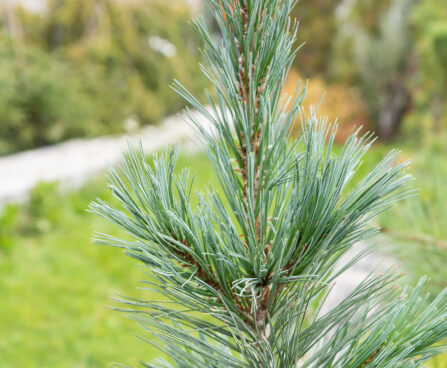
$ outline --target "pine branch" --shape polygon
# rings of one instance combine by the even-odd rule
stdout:
[[[216,44],[200,19],[195,23],[205,43],[203,52],[208,65],[201,68],[214,87],[214,99],[207,91],[208,109],[176,81],[174,89],[208,119],[213,129],[206,129],[190,114],[191,123],[196,127],[217,177],[220,191],[209,186],[204,194],[197,193],[198,205],[191,205],[192,183],[187,170],[175,175],[177,152],[155,157],[153,167],[147,163],[141,148],[124,157],[120,168],[111,172],[111,191],[121,204],[119,209],[98,199],[89,209],[125,230],[132,240],[124,240],[99,233],[95,242],[121,247],[148,269],[148,285],[163,296],[162,300],[126,300],[127,309],[143,327],[158,338],[147,340],[169,355],[172,362],[146,363],[147,367],[321,368],[368,367],[380,368],[417,367],[444,348],[432,346],[447,337],[447,290],[431,303],[422,296],[423,281],[414,289],[399,290],[394,272],[370,276],[328,313],[322,314],[321,309],[336,277],[351,267],[361,256],[347,262],[342,257],[358,243],[378,234],[379,230],[371,226],[370,220],[396,202],[413,194],[409,187],[408,162],[401,163],[395,150],[386,156],[380,164],[347,190],[373,140],[372,133],[359,137],[359,131],[353,133],[339,151],[332,149],[337,127],[318,117],[314,108],[307,119],[300,106],[306,92],[299,87],[294,98],[283,99],[283,86],[293,60],[297,26],[288,19],[295,0],[208,0],[223,37]],[[302,134],[298,140],[288,135],[298,117],[302,118]]]
[[[244,0],[232,6],[232,11],[240,13],[242,29],[240,30],[241,40],[235,35],[234,40],[235,46],[239,55],[238,62],[239,65],[237,85],[241,100],[248,112],[252,111],[251,131],[248,146],[246,137],[242,133],[239,149],[242,160],[242,167],[240,167],[240,172],[242,176],[243,186],[243,195],[245,199],[245,207],[249,212],[249,203],[247,190],[249,184],[248,181],[249,172],[247,163],[249,154],[253,154],[255,165],[254,172],[254,179],[252,185],[252,190],[253,196],[252,201],[255,211],[258,207],[257,198],[259,189],[259,160],[258,160],[262,127],[256,125],[257,118],[260,106],[260,96],[265,90],[266,76],[262,76],[258,83],[254,78],[257,68],[258,55],[256,51],[251,49],[249,41],[247,39],[249,23],[249,10],[247,0]],[[270,295],[270,289],[268,285],[270,274],[263,279],[263,286],[262,296],[257,309],[256,314],[253,319],[256,323],[256,328],[259,332],[261,339],[263,339],[265,335],[268,302]],[[256,38],[258,33],[258,29],[262,27],[262,23],[266,12],[265,8],[261,7],[254,26],[254,37]],[[261,214],[259,210],[254,225],[257,242],[261,242]],[[254,87],[254,92],[253,104],[250,97],[250,89]],[[254,61],[250,68],[250,61],[246,55],[252,55]],[[243,45],[247,45],[248,52],[244,52]],[[250,221],[250,216],[247,214],[247,221]],[[258,245],[262,248],[262,243]]]
[[[174,249],[176,253],[180,258],[184,260],[186,266],[193,266],[196,270],[194,276],[199,279],[204,283],[215,289],[218,294],[225,294],[224,288],[220,283],[216,274],[209,268],[203,268],[198,262],[191,254],[183,252],[178,249]],[[246,322],[246,323],[250,324],[254,323],[252,317],[243,305],[241,299],[235,294],[231,294],[230,296],[242,315]],[[185,248],[191,248],[186,241],[181,241]],[[171,235],[174,239],[176,238],[172,235]],[[178,239],[175,240],[179,241]]]

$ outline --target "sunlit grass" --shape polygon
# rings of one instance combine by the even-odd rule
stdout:
[[[89,184],[80,190],[61,194],[55,185],[41,185],[33,193],[30,204],[19,209],[12,207],[6,209],[8,225],[14,228],[1,232],[0,240],[5,247],[0,249],[0,368],[31,367],[105,367],[111,362],[131,364],[139,360],[149,360],[159,352],[134,336],[143,332],[136,324],[126,319],[123,315],[108,308],[112,303],[110,298],[123,294],[129,296],[147,298],[149,292],[137,290],[139,280],[144,279],[145,275],[130,258],[123,256],[121,250],[90,244],[90,236],[95,231],[118,235],[117,229],[85,211],[89,202],[98,196],[104,199],[111,199],[106,186],[107,181],[103,178]],[[196,172],[196,185],[201,187],[208,179],[210,171],[204,156],[198,155],[180,159],[179,166],[192,166],[192,172]],[[4,212],[2,223],[6,223]]]

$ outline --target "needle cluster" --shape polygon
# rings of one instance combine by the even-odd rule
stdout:
[[[400,162],[397,152],[392,152],[371,172],[353,183],[353,179],[373,139],[372,134],[353,133],[341,148],[334,149],[336,126],[319,117],[313,109],[306,119],[300,107],[306,88],[299,88],[294,96],[284,99],[283,86],[294,57],[297,25],[288,17],[295,0],[207,0],[221,31],[220,39],[214,39],[200,19],[195,23],[204,42],[206,65],[201,68],[214,87],[213,93],[206,92],[207,106],[203,105],[177,81],[174,86],[178,93],[207,118],[213,129],[206,129],[190,115],[216,174],[219,190],[211,186],[204,192],[195,191],[188,169],[175,174],[177,151],[156,157],[148,165],[142,150],[131,148],[118,169],[110,171],[111,190],[120,203],[119,207],[97,200],[90,209],[123,229],[131,236],[130,241],[98,234],[95,241],[123,248],[150,271],[147,284],[158,291],[161,300],[124,300],[131,315],[156,338],[147,340],[167,353],[167,359],[141,364],[146,367],[250,368],[366,368],[420,367],[426,360],[442,351],[442,346],[432,346],[447,337],[447,292],[430,302],[423,295],[423,281],[414,289],[397,287],[395,271],[371,275],[339,304],[325,313],[321,308],[336,277],[353,265],[360,256],[349,261],[342,257],[358,243],[377,234],[370,220],[395,202],[410,195],[408,162]],[[291,129],[298,119],[302,120],[300,138],[290,138]]]

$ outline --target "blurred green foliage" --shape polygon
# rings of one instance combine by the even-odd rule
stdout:
[[[445,368],[447,365],[447,356],[441,356],[436,358],[435,358],[431,361],[428,363],[428,367],[433,368]]]
[[[323,77],[328,81],[343,82],[353,82],[356,75],[355,68],[353,68],[351,55],[353,30],[358,27],[371,34],[376,34],[380,16],[388,6],[391,0],[363,0],[359,1],[331,0],[302,0],[292,13],[292,17],[299,21],[299,28],[297,46],[303,45],[295,60],[295,66],[301,77],[312,78],[316,76]]]
[[[160,0],[135,1],[101,0],[48,0],[48,11],[41,14],[30,13],[20,8],[8,13],[0,6],[0,119],[0,155],[77,137],[87,137],[133,130],[139,125],[154,124],[183,107],[183,102],[170,90],[169,85],[173,78],[178,78],[193,92],[201,91],[207,83],[197,67],[199,42],[194,30],[188,23],[192,13],[183,0],[164,1]],[[369,113],[367,118],[356,122],[378,130],[384,118],[394,114],[392,129],[382,134],[385,139],[403,131],[406,137],[415,140],[428,133],[444,131],[447,124],[447,4],[444,0],[422,1],[400,0],[303,0],[292,14],[301,24],[296,46],[305,42],[296,59],[295,67],[301,78],[321,78],[327,86],[328,93],[348,86],[361,92],[362,100],[353,110],[362,110],[365,105]],[[412,6],[400,23],[390,20],[391,10],[405,3]]]
[[[403,262],[410,271],[410,275],[414,281],[421,275],[429,275],[431,279],[431,290],[435,296],[447,286],[447,269],[445,265],[447,254],[447,208],[444,203],[447,196],[447,188],[445,184],[447,180],[447,146],[441,142],[446,142],[446,136],[437,138],[435,142],[424,146],[408,155],[413,161],[413,171],[415,178],[415,186],[418,190],[417,196],[408,200],[384,213],[381,218],[382,224],[386,229],[392,240],[393,252],[399,260]]]
[[[77,190],[61,190],[55,183],[45,183],[38,186],[24,205],[9,205],[0,209],[0,329],[2,336],[0,340],[0,368],[30,367],[61,367],[104,368],[112,362],[137,364],[137,359],[150,359],[160,353],[135,337],[142,332],[137,325],[127,320],[125,316],[108,308],[114,302],[109,298],[118,298],[123,294],[139,298],[158,298],[149,290],[136,289],[136,281],[145,278],[144,273],[137,267],[125,262],[117,255],[122,250],[90,244],[89,237],[96,231],[122,236],[117,229],[100,218],[86,212],[87,205],[98,196],[107,201],[114,201],[103,176]],[[199,187],[209,182],[210,165],[203,155],[180,157],[179,168],[192,165],[192,173],[198,173],[195,182]]]
[[[158,123],[165,115],[177,112],[185,104],[169,88],[173,78],[181,79],[191,91],[202,90],[205,83],[197,65],[199,59],[198,40],[188,21],[191,17],[189,8],[180,0],[166,2],[159,0],[150,0],[142,2],[122,2],[114,0],[50,0],[48,12],[41,15],[31,14],[21,8],[4,18],[0,41],[0,154],[26,149],[80,136],[92,136],[119,132],[134,128],[125,122],[131,120],[142,125]]]
[[[300,4],[293,10],[292,15],[299,23],[299,31],[298,35],[297,46],[303,45],[295,60],[295,66],[300,75],[305,78],[314,77],[318,75],[327,77],[328,72],[331,59],[332,48],[337,32],[336,10],[342,1],[334,0],[317,0],[315,1],[300,1]]]
[[[417,135],[438,134],[446,129],[447,125],[447,14],[447,3],[443,0],[433,0],[429,1],[420,1],[415,5],[412,17],[412,21],[414,25],[414,33],[415,47],[419,56],[419,67],[417,75],[413,82],[413,88],[415,100],[415,107],[413,113],[408,116],[407,123],[410,133]]]
[[[359,76],[359,72],[355,65],[353,58],[353,51],[355,47],[355,39],[359,30],[363,33],[372,36],[377,35],[379,31],[380,18],[386,11],[390,5],[391,0],[363,0],[359,1],[355,0],[353,1],[340,1],[340,7],[338,11],[336,33],[332,47],[332,51],[329,64],[331,80],[336,83],[344,82],[356,84],[360,83]]]
[[[354,83],[358,72],[353,68],[352,57],[353,39],[356,29],[361,29],[370,34],[376,34],[381,15],[390,4],[390,0],[354,0],[350,1],[342,0],[302,0],[292,13],[292,17],[299,21],[299,30],[296,46],[302,46],[295,60],[295,66],[299,74],[306,78],[323,77],[329,82]]]
[[[322,77],[328,85],[328,96],[332,85],[356,87],[361,93],[364,104],[368,110],[367,121],[363,120],[358,124],[365,124],[379,133],[386,140],[400,135],[414,142],[419,142],[427,135],[445,131],[447,124],[447,3],[443,0],[424,1],[404,0],[326,0],[310,1],[302,0],[293,15],[301,22],[296,46],[305,43],[298,54],[295,64],[296,69],[302,78],[309,78]]]
[[[29,46],[21,49],[20,54],[14,54],[11,41],[3,37],[0,41],[0,154],[55,142],[67,137],[82,135],[85,126],[89,126],[93,121],[93,105],[87,95],[83,94],[80,82],[74,75],[67,64],[52,59],[48,54],[34,46]]]

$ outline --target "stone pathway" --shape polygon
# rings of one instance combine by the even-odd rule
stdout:
[[[32,189],[40,182],[48,182],[59,181],[62,185],[73,186],[79,186],[89,179],[101,173],[109,166],[118,162],[121,156],[127,149],[128,142],[136,142],[141,138],[145,152],[149,153],[163,149],[167,146],[183,140],[188,142],[187,147],[194,146],[190,138],[194,131],[184,120],[185,116],[181,115],[168,118],[158,126],[148,126],[142,129],[138,134],[132,135],[102,137],[91,139],[77,139],[50,146],[22,152],[0,158],[0,205],[9,202],[19,202],[24,200]],[[197,114],[197,119],[206,123],[201,115]]]

